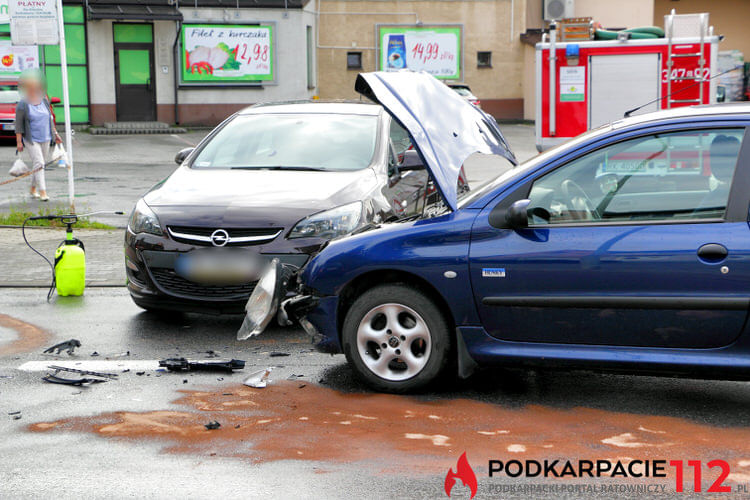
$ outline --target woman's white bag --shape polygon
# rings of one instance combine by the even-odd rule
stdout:
[[[58,162],[58,166],[67,166],[68,161],[66,152],[62,144],[55,144],[50,156],[50,162]]]
[[[31,171],[26,164],[21,158],[17,156],[13,163],[13,164],[9,172],[10,176],[18,177]]]

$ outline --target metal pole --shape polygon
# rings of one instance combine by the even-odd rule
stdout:
[[[557,79],[556,70],[556,22],[553,21],[550,25],[549,30],[550,37],[549,60],[549,135],[553,138],[556,134],[556,83]]]
[[[74,168],[72,138],[72,130],[70,114],[69,93],[67,63],[63,13],[63,9],[62,0],[57,0],[58,21],[60,56],[62,79],[63,100],[65,119],[65,139],[68,162],[68,194],[71,213],[75,213],[74,196]]]

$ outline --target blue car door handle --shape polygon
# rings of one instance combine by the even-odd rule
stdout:
[[[720,244],[714,243],[710,243],[701,246],[697,252],[698,257],[703,261],[707,263],[717,263],[723,261],[728,256],[728,252],[727,248]]]

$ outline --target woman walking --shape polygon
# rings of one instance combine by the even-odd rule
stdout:
[[[47,98],[43,82],[38,75],[32,74],[22,76],[19,82],[19,86],[21,93],[21,99],[16,107],[15,124],[17,151],[22,153],[25,149],[31,162],[31,168],[34,172],[31,177],[31,186],[30,193],[32,197],[45,201],[49,200],[46,189],[44,166],[49,158],[51,145],[63,142],[56,130],[50,104]]]

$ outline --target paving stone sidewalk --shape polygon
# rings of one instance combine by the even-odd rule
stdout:
[[[123,252],[124,231],[120,229],[114,230],[92,230],[76,229],[73,234],[85,243],[87,270],[87,285],[112,286],[124,286],[126,282]],[[51,278],[50,267],[45,261],[26,246],[23,240],[20,228],[0,228],[0,266],[0,286],[48,286]],[[65,237],[65,229],[37,228],[31,227],[25,231],[30,243],[52,261],[55,249]]]

